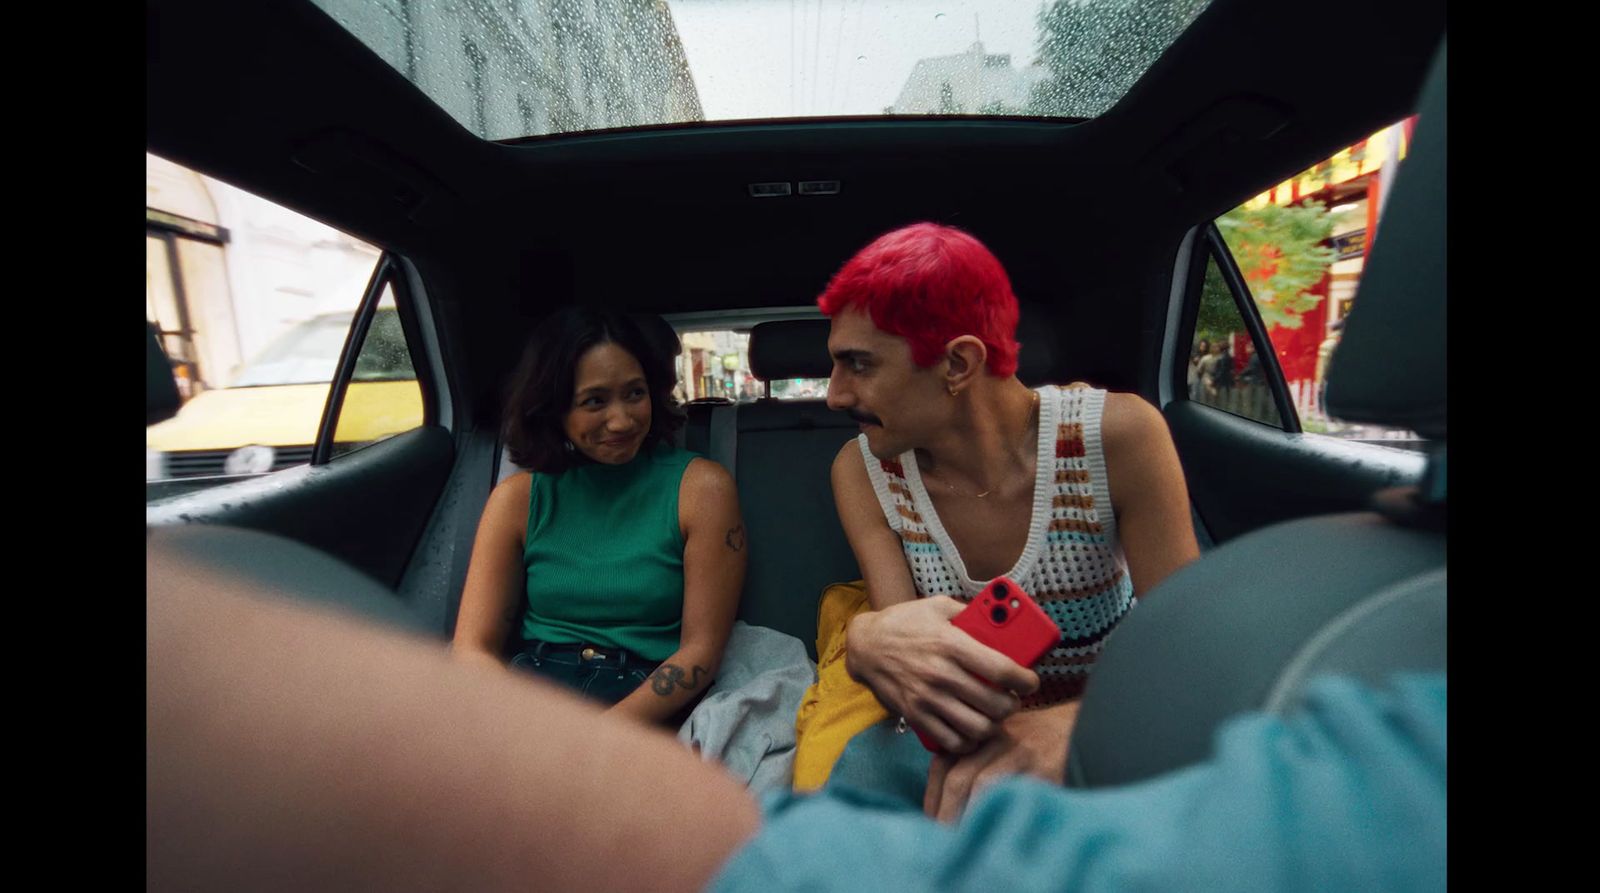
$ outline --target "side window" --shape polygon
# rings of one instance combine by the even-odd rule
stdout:
[[[1414,117],[1385,128],[1258,195],[1214,221],[1259,315],[1302,431],[1409,449],[1423,449],[1426,443],[1411,430],[1343,422],[1329,415],[1323,399],[1330,356],[1336,351],[1345,320],[1355,304],[1366,253],[1378,233],[1384,199],[1395,172],[1403,165]],[[1243,371],[1247,364],[1234,357],[1234,371]]]
[[[331,456],[337,456],[423,425],[425,421],[422,393],[395,300],[395,285],[392,277],[383,284],[377,305],[356,356],[353,370],[338,410],[331,450]]]
[[[749,328],[732,329],[681,331],[682,352],[677,359],[678,373],[678,395],[681,402],[697,400],[726,400],[734,402],[749,402],[766,397],[766,384],[751,374],[748,351]],[[771,382],[771,397],[778,400],[821,399],[827,396],[828,379],[794,379]]]
[[[176,417],[146,429],[147,481],[189,489],[308,463],[342,348],[380,256],[379,249],[298,213],[154,155],[147,155],[147,318],[159,328],[184,400]]]
[[[1284,427],[1268,377],[1270,366],[1264,369],[1258,350],[1214,250],[1208,251],[1197,317],[1186,372],[1186,384],[1189,399],[1279,428]]]

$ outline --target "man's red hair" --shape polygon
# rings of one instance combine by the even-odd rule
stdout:
[[[864,309],[878,329],[908,339],[915,364],[930,367],[943,355],[948,342],[963,335],[977,336],[987,348],[987,367],[991,375],[1002,377],[1015,373],[1019,346],[1014,337],[1020,314],[1008,277],[997,258],[976,238],[954,227],[925,222],[903,227],[878,238],[842,265],[818,300],[818,307],[829,317],[850,308]]]

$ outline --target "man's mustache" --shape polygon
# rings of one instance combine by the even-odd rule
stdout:
[[[870,424],[882,427],[881,421],[875,416],[852,409],[846,409],[845,412],[851,419],[861,424]]]

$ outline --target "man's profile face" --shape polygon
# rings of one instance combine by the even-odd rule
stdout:
[[[938,423],[943,400],[949,400],[940,379],[941,362],[925,369],[914,365],[909,344],[904,338],[878,330],[865,310],[854,307],[832,316],[828,348],[833,364],[827,400],[828,407],[845,412],[860,424],[873,456],[886,460],[923,444],[929,425]]]

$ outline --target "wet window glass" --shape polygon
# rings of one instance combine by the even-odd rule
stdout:
[[[1118,100],[1208,5],[1205,0],[743,0],[313,0],[330,16],[472,132],[492,141],[568,132],[688,122],[828,116],[911,115],[1010,115],[1085,118],[1101,115]]]
[[[1395,173],[1402,167],[1416,118],[1409,118],[1382,129],[1255,196],[1215,220],[1264,326],[1303,431],[1419,451],[1427,443],[1414,432],[1399,428],[1345,422],[1329,415],[1324,398],[1329,361],[1338,347],[1344,324],[1355,304],[1367,252],[1380,233],[1384,200]],[[1226,288],[1213,262],[1208,268],[1193,350],[1197,354],[1203,338],[1214,352],[1219,338],[1229,346],[1249,347],[1248,340],[1227,329],[1222,308]],[[1233,350],[1228,378],[1259,377],[1259,361]],[[1207,393],[1191,390],[1192,398],[1208,402]]]
[[[1187,362],[1186,382],[1190,399],[1276,427],[1282,427],[1282,421],[1246,325],[1216,259],[1213,255],[1208,258],[1193,342]]]
[[[767,385],[751,373],[748,354],[749,329],[680,330],[682,350],[676,360],[678,372],[677,395],[682,402],[713,401],[749,402],[767,397]],[[779,380],[770,382],[770,397],[777,400],[826,399],[828,378]]]
[[[386,284],[372,320],[357,354],[351,381],[346,390],[335,427],[332,454],[337,456],[421,426],[425,417],[422,396],[395,303],[392,285]]]
[[[146,429],[147,482],[183,479],[225,481],[229,476],[265,473],[309,462],[339,356],[378,259],[379,249],[298,213],[154,155],[147,155],[146,264],[146,315],[159,331],[184,403],[175,417]],[[400,368],[373,358],[374,368]]]

